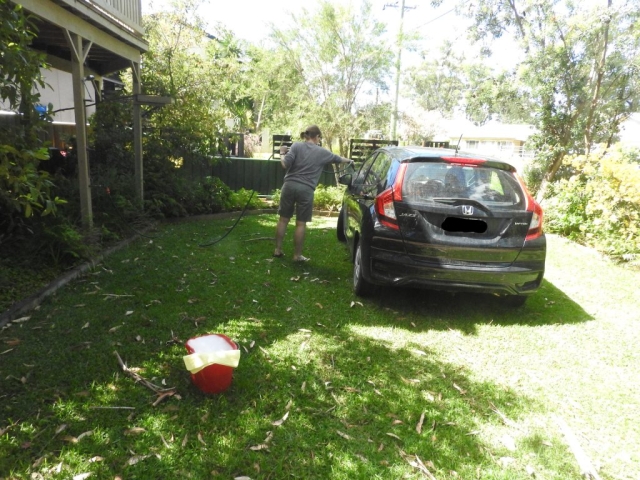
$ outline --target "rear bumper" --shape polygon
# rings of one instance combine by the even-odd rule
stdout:
[[[542,261],[534,261],[530,258],[523,262],[516,262],[506,267],[476,266],[460,266],[417,262],[407,255],[372,248],[370,257],[369,280],[373,283],[380,285],[409,286],[457,292],[472,292],[498,294],[523,295],[534,293],[541,285],[544,274],[544,252]]]

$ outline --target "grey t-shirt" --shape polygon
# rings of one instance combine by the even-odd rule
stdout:
[[[326,149],[310,142],[294,142],[283,160],[288,172],[285,174],[284,181],[294,181],[311,187],[315,190],[320,178],[322,172],[325,166],[331,163],[340,163],[342,158]]]

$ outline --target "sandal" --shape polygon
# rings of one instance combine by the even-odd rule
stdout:
[[[310,258],[306,257],[301,255],[300,257],[292,259],[295,261],[293,262],[296,262],[301,263],[310,261]]]
[[[273,253],[273,257],[280,258],[284,256],[284,253],[282,252],[278,253]]]

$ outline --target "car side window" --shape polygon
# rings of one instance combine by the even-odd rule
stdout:
[[[376,158],[369,171],[367,174],[365,181],[365,187],[368,191],[368,193],[377,194],[383,191],[387,185],[387,174],[392,160],[389,154],[385,152],[380,152]]]
[[[361,187],[365,183],[365,179],[368,172],[372,164],[377,157],[377,153],[375,152],[369,156],[362,165],[360,169],[356,175],[352,183],[353,186],[357,186]]]

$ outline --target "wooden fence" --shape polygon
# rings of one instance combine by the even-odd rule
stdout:
[[[219,178],[234,191],[242,188],[253,190],[262,195],[271,195],[274,190],[282,188],[285,172],[279,159],[275,160],[254,159],[233,157],[235,158],[217,159],[213,165],[208,162],[190,162],[186,161],[181,168],[181,173],[188,181],[195,182],[201,181],[208,176],[214,176]],[[322,174],[320,180],[320,185],[336,186],[336,181],[330,164]]]

